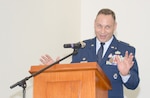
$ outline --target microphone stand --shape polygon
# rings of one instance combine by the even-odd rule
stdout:
[[[27,87],[26,81],[35,76],[36,76],[44,71],[49,68],[56,64],[57,64],[61,61],[69,57],[78,53],[78,49],[74,49],[74,51],[70,54],[55,62],[49,65],[35,73],[31,74],[30,76],[26,77],[25,78],[10,86],[11,89],[17,86],[19,86],[23,88],[23,98],[25,98],[26,91],[26,87]]]

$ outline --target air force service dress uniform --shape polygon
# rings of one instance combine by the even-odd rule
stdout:
[[[131,89],[135,89],[138,85],[140,80],[139,78],[138,67],[136,59],[134,57],[134,64],[132,68],[130,70],[130,77],[126,83],[123,82],[117,67],[117,64],[114,62],[113,61],[114,56],[116,55],[120,55],[123,60],[124,55],[127,50],[129,53],[133,53],[134,56],[135,54],[135,48],[123,42],[117,40],[115,36],[114,37],[108,49],[99,65],[103,70],[109,79],[111,83],[112,87],[112,90],[109,90],[108,93],[108,98],[124,98],[123,89],[123,84],[126,88]],[[78,54],[72,56],[72,63],[87,62],[97,62],[96,49],[96,38],[92,38],[94,39],[85,40],[86,45],[85,47],[78,50]]]

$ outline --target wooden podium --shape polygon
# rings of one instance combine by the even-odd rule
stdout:
[[[108,98],[108,90],[112,89],[111,88],[111,85],[109,80],[106,76],[102,70],[96,62],[91,62],[87,63],[80,63],[62,64],[57,64],[46,70],[40,74],[34,77],[33,82],[34,80],[33,87],[34,85],[33,92],[33,98]],[[31,66],[30,72],[31,74],[36,72],[44,68],[45,66],[46,65],[38,66],[40,65],[36,66]]]

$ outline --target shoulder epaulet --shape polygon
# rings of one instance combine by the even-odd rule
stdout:
[[[130,44],[122,41],[118,40],[118,42],[124,45],[129,46],[130,46]]]

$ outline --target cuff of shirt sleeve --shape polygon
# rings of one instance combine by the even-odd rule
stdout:
[[[120,74],[120,75],[122,79],[123,83],[126,83],[130,77],[131,76],[130,73],[128,75],[124,76]]]

